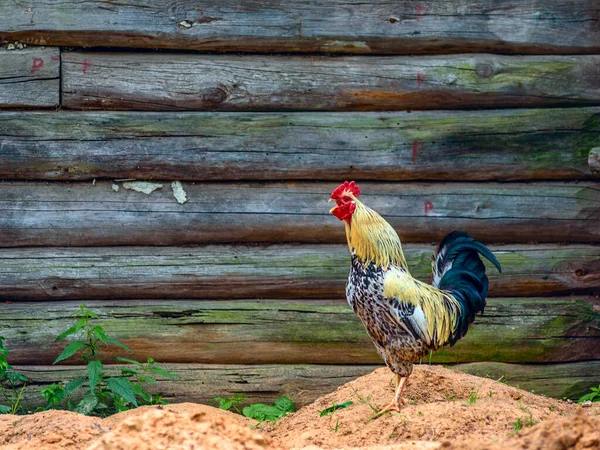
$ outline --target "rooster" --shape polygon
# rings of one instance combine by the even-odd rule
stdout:
[[[480,254],[487,259],[501,272],[501,267],[497,259],[486,246],[470,237],[466,232],[454,231],[445,237],[434,254],[433,267],[433,284],[429,285],[413,278],[409,272],[398,234],[379,214],[359,201],[360,187],[353,182],[345,182],[332,192],[330,200],[337,204],[329,211],[345,224],[346,237],[351,255],[351,268],[346,287],[347,301],[364,325],[379,354],[395,375],[395,395],[393,400],[379,412],[399,411],[403,404],[402,395],[413,368],[414,362],[445,345],[453,345],[466,334],[469,326],[474,320],[475,314],[485,309],[488,281]]]

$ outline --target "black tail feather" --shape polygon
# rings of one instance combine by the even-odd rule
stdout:
[[[488,279],[485,273],[485,266],[479,256],[480,254],[487,259],[501,272],[500,264],[494,255],[485,245],[469,236],[467,232],[455,231],[446,236],[438,248],[434,265],[434,285],[443,290],[450,291],[460,304],[461,310],[461,315],[449,343],[452,345],[467,333],[469,325],[474,321],[475,314],[484,311],[488,289]]]

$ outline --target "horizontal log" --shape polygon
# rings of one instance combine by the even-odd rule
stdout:
[[[151,392],[160,394],[170,403],[191,402],[209,404],[214,397],[231,397],[235,394],[244,394],[247,403],[270,403],[284,394],[289,396],[299,408],[333,391],[340,386],[372,371],[379,367],[371,365],[249,365],[168,364],[165,368],[181,377],[174,381],[157,375],[158,385],[148,387]],[[536,365],[511,364],[486,362],[457,365],[451,367],[471,374],[499,379],[526,390],[550,397],[577,399],[598,383],[597,375],[600,368],[600,361],[587,361],[576,363]],[[28,388],[24,391],[23,403],[26,408],[34,408],[43,404],[41,389],[55,382],[67,382],[83,375],[86,368],[82,366],[16,366],[15,370],[29,378]],[[108,375],[119,374],[121,366],[104,366]]]
[[[189,201],[182,205],[176,201],[169,182],[163,182],[164,187],[149,195],[113,186],[111,182],[85,183],[0,182],[0,246],[172,245],[227,242],[293,242],[318,243],[345,242],[344,226],[329,211],[328,198],[338,183],[234,183],[183,183]],[[379,184],[361,182],[363,201],[377,211],[397,229],[402,239],[408,242],[438,242],[451,230],[464,229],[477,238],[490,242],[598,242],[600,238],[600,191],[598,183],[541,183],[537,184],[459,183],[401,183]]]
[[[145,1],[142,5],[132,0],[123,0],[109,5],[99,0],[81,2],[69,0],[58,3],[36,3],[27,8],[10,0],[1,0],[0,5],[0,40],[15,40],[42,45],[158,48],[227,51],[371,53],[409,54],[435,52],[479,51],[531,53],[557,52],[568,53],[597,53],[600,48],[600,34],[596,26],[599,16],[593,0],[577,0],[566,3],[559,0],[505,1],[472,2],[468,4],[459,0],[446,0],[420,4],[408,1],[394,2],[379,0],[369,2],[336,0],[313,2],[306,0],[267,2],[256,0],[202,1],[180,0],[174,4],[157,0]]]
[[[231,246],[177,247],[49,248],[0,249],[0,300],[23,300],[163,298],[194,298],[211,299],[252,298],[344,298],[345,286],[350,264],[347,246],[341,245],[283,245],[264,247]],[[527,296],[569,294],[600,294],[600,247],[579,245],[561,246],[547,244],[535,246],[491,246],[503,267],[502,275],[487,262],[491,296]],[[407,245],[405,251],[411,274],[427,282],[431,276],[431,256],[435,247],[428,245]]]
[[[600,108],[570,108],[566,109],[503,110],[468,112],[360,113],[140,113],[134,112],[78,113],[6,113],[0,116],[0,179],[90,180],[100,178],[174,179],[196,181],[303,179],[336,180],[351,178],[366,180],[485,180],[582,179],[590,176],[595,167],[587,161],[590,148],[600,146]]]
[[[244,404],[259,402],[271,403],[282,395],[291,397],[298,408],[310,403],[319,397],[333,391],[340,386],[372,371],[379,366],[369,365],[217,365],[195,364],[170,364],[163,367],[181,377],[175,381],[157,375],[158,385],[148,387],[149,392],[160,394],[166,400],[172,403],[189,402],[209,404],[214,397],[229,397],[242,393],[246,399]],[[48,385],[57,382],[67,382],[83,375],[86,368],[82,366],[16,366],[15,370],[25,375],[30,380],[23,399],[24,407],[34,408],[44,403],[41,390]],[[107,375],[116,375],[120,373],[121,366],[106,366]]]
[[[0,108],[41,107],[54,107],[59,104],[60,83],[59,78],[60,63],[59,50],[55,48],[33,48],[21,50],[9,51],[4,48],[0,47]],[[0,23],[4,18],[2,11],[2,6],[0,3]]]
[[[243,364],[377,364],[382,363],[361,323],[345,301],[306,300],[286,301],[194,301],[190,300],[164,301],[100,301],[87,305],[101,317],[98,321],[106,332],[129,346],[142,361],[151,356],[159,361],[171,363]],[[440,350],[433,355],[433,362],[444,363],[491,361],[518,363],[549,363],[600,359],[600,305],[598,299],[556,298],[504,298],[489,299],[484,316],[478,316],[468,335],[453,347]],[[13,364],[51,364],[68,343],[64,341],[54,342],[54,337],[74,324],[72,313],[77,309],[77,302],[51,302],[37,303],[23,302],[3,305],[0,325]],[[104,361],[109,362],[114,354],[124,354],[122,350],[109,348]],[[70,358],[65,364],[81,363],[78,358]]]
[[[226,111],[369,110],[400,110],[591,105],[600,105],[600,88],[597,81],[600,70],[600,55],[568,56],[534,56],[458,55],[439,57],[330,57],[116,53],[83,53],[73,52],[62,55],[62,91],[63,107],[70,108],[141,110],[222,110]]]
[[[540,395],[562,399],[570,399],[576,401],[583,395],[590,392],[590,387],[597,387],[599,383],[600,361],[585,361],[576,363],[535,365],[519,364],[510,364],[494,362],[481,362],[455,365],[450,367],[471,374],[496,379],[525,390],[534,392]]]

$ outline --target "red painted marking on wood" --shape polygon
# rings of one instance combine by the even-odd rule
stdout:
[[[417,72],[417,87],[420,88],[421,86],[422,80],[423,82],[426,77],[426,75],[425,73]]]
[[[426,216],[433,210],[433,203],[430,201],[425,201],[424,204],[424,212]]]
[[[51,55],[51,60],[56,61],[58,61],[60,58],[60,56],[56,55],[52,56]]]
[[[34,57],[33,60],[30,73],[32,75],[37,71],[44,67],[44,61],[43,59],[38,57]]]
[[[82,63],[82,68],[83,74],[86,74],[88,70],[89,69],[94,66],[93,61],[92,61],[88,59],[84,59]]]
[[[428,5],[419,4],[417,7],[416,14],[416,21],[419,22],[422,15],[426,14],[429,12],[430,8]]]
[[[413,141],[412,151],[412,155],[411,160],[412,160],[412,164],[415,164],[419,152],[423,150],[424,146],[423,142],[416,140]]]

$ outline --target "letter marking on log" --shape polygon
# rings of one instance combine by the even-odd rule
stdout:
[[[433,203],[430,201],[428,200],[424,202],[424,210],[425,216],[428,216],[429,214],[433,209]]]
[[[38,57],[34,57],[33,60],[30,73],[32,75],[37,71],[44,67],[44,63],[43,59]]]

